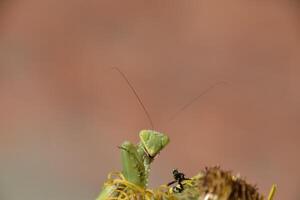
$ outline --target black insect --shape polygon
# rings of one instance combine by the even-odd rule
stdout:
[[[174,169],[172,173],[173,173],[173,176],[175,180],[167,184],[169,186],[177,182],[179,184],[176,186],[175,186],[172,188],[174,192],[179,192],[179,193],[183,191],[184,189],[182,182],[185,180],[190,180],[189,178],[185,178],[185,175],[177,170],[178,169]],[[179,185],[179,187],[177,186]]]

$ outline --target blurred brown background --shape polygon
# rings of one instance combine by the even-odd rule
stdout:
[[[225,169],[230,169],[258,185],[261,192],[268,193],[272,183],[277,183],[279,188],[275,199],[295,200],[300,198],[300,174],[299,170],[300,130],[300,67],[300,37],[299,32],[300,10],[298,1],[278,0],[226,0],[152,1],[38,0],[16,1],[1,0],[0,5],[0,200],[84,200],[96,198],[108,172],[120,169],[120,163],[118,146],[125,138],[137,143],[139,130],[149,128],[149,123],[133,94],[118,73],[111,71],[110,67],[118,67],[126,74],[142,98],[154,121],[156,129],[167,133],[171,138],[171,142],[153,164],[151,176],[151,188],[171,180],[171,170],[176,167],[191,177],[205,166],[219,164]],[[219,81],[226,81],[228,85],[220,85],[200,99],[170,122],[169,118],[181,107],[207,88]]]

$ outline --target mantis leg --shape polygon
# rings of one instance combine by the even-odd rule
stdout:
[[[145,187],[145,183],[146,179],[145,174],[145,169],[142,156],[138,153],[136,145],[126,141],[121,146],[121,152],[122,166],[123,170],[122,172],[126,180],[143,188]]]
[[[138,153],[136,145],[126,141],[119,148],[121,149],[122,169],[123,167],[122,174],[126,180],[124,181],[127,181],[142,188],[146,187],[145,186],[145,176],[143,163],[141,160],[139,153]],[[126,187],[122,186],[118,184],[106,184],[100,193],[100,194],[96,200],[98,200],[117,199],[122,193],[126,193]]]

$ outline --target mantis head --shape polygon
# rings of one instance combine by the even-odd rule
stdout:
[[[154,158],[169,142],[169,137],[162,133],[157,132],[152,130],[141,130],[139,134],[141,142],[143,146],[145,151],[148,155],[149,157]]]

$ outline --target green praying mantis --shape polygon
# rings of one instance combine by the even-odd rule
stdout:
[[[243,180],[231,175],[229,172],[224,171],[217,167],[206,169],[190,179],[183,181],[183,187],[181,192],[174,192],[173,188],[169,188],[165,185],[161,187],[165,189],[164,191],[158,190],[154,191],[147,188],[150,169],[150,165],[156,156],[170,141],[169,137],[162,133],[150,130],[142,130],[139,135],[141,141],[137,144],[133,144],[127,141],[120,145],[122,162],[122,173],[119,173],[120,179],[110,179],[104,186],[100,194],[96,200],[264,200],[264,197],[258,193],[256,188],[247,183]],[[276,187],[273,186],[269,195],[268,200],[272,200],[275,192]]]
[[[150,169],[150,165],[154,159],[157,154],[169,143],[169,137],[164,134],[155,131],[149,130],[142,130],[139,135],[140,137],[140,141],[137,145],[130,142],[126,141],[120,146],[121,151],[122,165],[123,170],[122,171],[122,175],[124,176],[125,180],[144,190],[147,188]],[[107,200],[112,196],[116,196],[120,195],[118,191],[118,186],[113,185],[104,187],[97,200]]]

